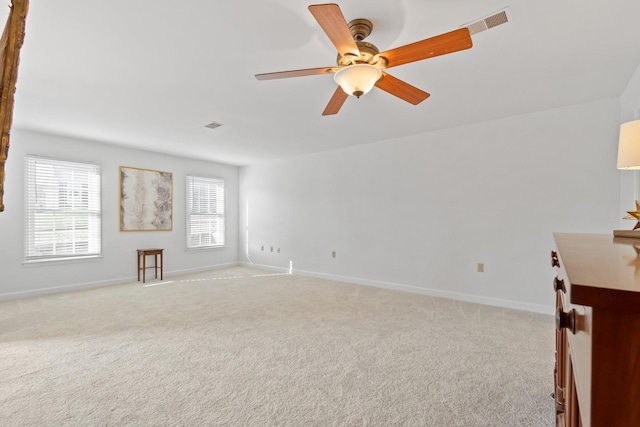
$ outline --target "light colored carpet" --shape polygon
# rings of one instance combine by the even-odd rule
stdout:
[[[190,426],[554,426],[552,369],[554,346],[553,319],[548,316],[331,281],[271,273],[242,267],[147,282],[147,288],[138,283],[11,301],[0,302],[0,426],[179,425]]]

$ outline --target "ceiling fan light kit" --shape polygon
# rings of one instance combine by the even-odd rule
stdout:
[[[334,79],[347,94],[358,98],[371,90],[375,84],[382,76],[382,71],[378,68],[372,65],[366,64],[356,64],[344,67],[340,69],[334,74]]]
[[[363,41],[373,30],[373,22],[362,18],[355,19],[347,23],[337,4],[309,5],[309,10],[338,51],[337,67],[325,67],[258,74],[254,76],[259,80],[265,80],[323,74],[335,74],[334,79],[339,85],[322,114],[327,115],[337,114],[349,95],[359,97],[369,92],[374,86],[415,106],[431,95],[382,71],[395,66],[471,48],[472,44],[470,32],[466,27],[380,53],[375,45]]]

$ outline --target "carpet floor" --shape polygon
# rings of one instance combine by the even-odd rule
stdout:
[[[0,426],[432,426],[439,427],[508,426],[554,426],[553,380],[554,322],[550,316],[338,282],[238,267],[139,283],[0,302]]]

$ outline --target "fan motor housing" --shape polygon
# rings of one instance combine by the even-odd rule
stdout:
[[[373,24],[370,20],[362,18],[358,18],[353,20],[348,23],[348,27],[355,41],[359,42],[363,40],[370,35],[373,29]]]
[[[342,55],[338,54],[337,63],[340,66],[345,66],[364,63],[381,67],[386,67],[386,60],[382,57],[379,56],[379,49],[371,43],[361,41],[357,41],[356,44],[360,52],[359,56],[347,54],[348,55]]]
[[[373,25],[370,20],[362,18],[351,20],[348,24],[349,29],[360,52],[359,56],[347,54],[345,55],[338,54],[337,61],[338,66],[342,67],[350,65],[363,63],[383,67],[387,66],[385,58],[379,57],[379,50],[374,44],[362,41],[370,35],[373,29]]]

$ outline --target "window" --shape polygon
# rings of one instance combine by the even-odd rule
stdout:
[[[225,246],[225,216],[224,193],[224,179],[196,177],[188,175],[187,180],[187,248],[207,248]]]
[[[101,249],[100,166],[92,164],[77,163],[28,155],[26,159],[26,240],[25,255],[26,261],[30,261],[99,256]]]

